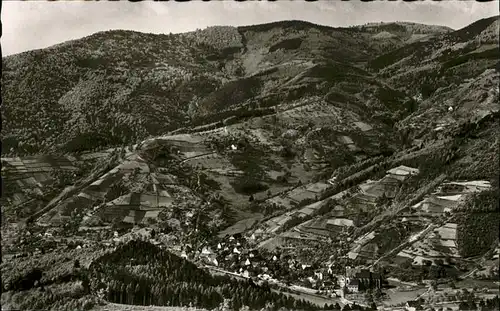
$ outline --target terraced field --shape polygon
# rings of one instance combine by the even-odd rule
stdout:
[[[430,225],[436,222],[438,218],[444,217],[459,209],[466,196],[472,193],[489,189],[489,183],[482,181],[471,181],[467,182],[444,182],[435,191],[413,206],[410,212],[399,216],[401,223],[407,230],[396,245],[407,241],[407,247],[399,251],[394,259],[394,262],[403,262],[407,259],[411,260],[414,265],[422,265],[427,261],[446,260],[462,258],[457,251],[456,236],[457,224],[452,222],[437,226],[431,230]],[[369,261],[376,258],[378,239],[386,239],[388,231],[371,231],[355,241],[348,255],[351,259],[355,259],[359,256]]]

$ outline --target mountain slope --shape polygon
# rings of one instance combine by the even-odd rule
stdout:
[[[313,81],[287,84],[287,91],[275,89],[286,81],[304,73],[309,68],[326,62],[326,66],[331,66],[331,59],[339,63],[338,71],[350,63],[366,62],[373,54],[381,53],[381,48],[371,47],[371,34],[355,29],[321,27],[298,21],[236,28],[232,27],[213,27],[202,31],[176,35],[160,35],[144,34],[128,31],[108,31],[40,50],[31,51],[4,58],[2,65],[4,112],[3,152],[32,153],[43,151],[79,151],[93,149],[100,146],[126,144],[194,123],[207,122],[197,121],[197,106],[208,101],[218,101],[224,106],[244,104],[258,93],[262,98],[279,93],[286,98],[307,89]],[[220,102],[225,92],[235,93],[231,103]],[[218,114],[222,107],[210,107],[209,113]],[[256,77],[257,72],[265,75]]]

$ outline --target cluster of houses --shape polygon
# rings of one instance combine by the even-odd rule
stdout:
[[[201,248],[201,251],[196,252],[195,257],[203,263],[207,265],[216,266],[216,267],[221,266],[227,267],[234,271],[238,272],[244,276],[248,277],[252,271],[255,271],[260,268],[266,271],[266,267],[262,267],[262,263],[265,259],[254,249],[249,247],[247,240],[241,237],[241,233],[234,236],[230,236],[214,245],[206,245]],[[185,249],[182,256],[188,256]],[[251,236],[249,240],[255,240],[255,236]],[[277,260],[277,257],[272,259]]]
[[[319,291],[324,294],[341,295],[345,292],[349,294],[362,292],[369,289],[380,289],[382,286],[383,276],[379,274],[366,269],[355,268],[347,267],[344,275],[339,276],[334,274],[331,269],[315,269],[310,265],[302,263],[289,255],[275,253],[273,254],[263,255],[256,249],[250,247],[253,236],[245,239],[239,235],[227,237],[213,246],[205,245],[200,250],[194,251],[187,244],[182,251],[182,257],[192,257],[209,266],[220,267],[229,272],[238,274],[246,278],[252,278],[256,277],[260,279],[272,282],[277,280],[273,279],[274,269],[279,266],[285,266],[302,277],[295,280],[308,287]]]
[[[289,254],[276,252],[264,255],[256,249],[251,247],[254,236],[248,238],[244,238],[239,235],[227,237],[223,240],[212,246],[206,245],[197,251],[192,249],[189,245],[185,245],[180,256],[187,258],[194,258],[206,265],[223,268],[230,272],[236,273],[246,278],[257,277],[264,280],[272,281],[275,270],[281,267],[285,267],[302,277],[303,283],[309,287],[321,290],[331,290],[335,287],[336,281],[331,272],[323,271],[319,271],[308,264],[302,263]]]

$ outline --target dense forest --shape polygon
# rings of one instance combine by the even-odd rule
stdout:
[[[462,256],[467,257],[475,256],[483,254],[489,250],[493,245],[498,243],[499,235],[499,230],[498,225],[500,221],[498,194],[498,188],[491,190],[478,193],[472,196],[467,200],[463,211],[458,214],[457,241],[458,249]]]

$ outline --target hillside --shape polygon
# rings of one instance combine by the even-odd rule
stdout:
[[[371,38],[371,32],[355,29],[321,27],[298,21],[243,27],[213,27],[197,32],[174,35],[156,35],[125,31],[107,31],[45,49],[26,52],[4,58],[2,64],[4,112],[3,153],[30,154],[51,151],[73,152],[132,143],[189,125],[219,121],[231,117],[245,115],[245,106],[254,112],[255,105],[263,109],[254,113],[270,114],[264,109],[279,106],[280,101],[293,101],[330,93],[326,100],[346,103],[343,93],[351,94],[351,101],[367,101],[373,97],[375,107],[380,96],[401,96],[383,88],[367,72],[356,67],[384,49],[376,46],[380,40]]]
[[[498,17],[483,19],[457,31],[445,27],[405,23],[375,23],[347,28],[333,28],[295,20],[240,27],[217,26],[188,33],[156,35],[127,31],[107,31],[39,50],[8,56],[2,60],[3,129],[2,144],[2,304],[11,308],[83,309],[143,305],[208,309],[331,310],[396,306],[407,301],[397,297],[421,296],[428,285],[436,293],[449,290],[447,283],[472,290],[468,282],[482,281],[488,289],[499,272],[493,268],[498,261],[498,101]],[[348,268],[368,269],[382,280],[379,288],[361,289],[359,294],[347,289],[346,276]],[[495,305],[495,290],[476,292],[472,303]],[[437,295],[423,295],[420,304],[431,307]]]

